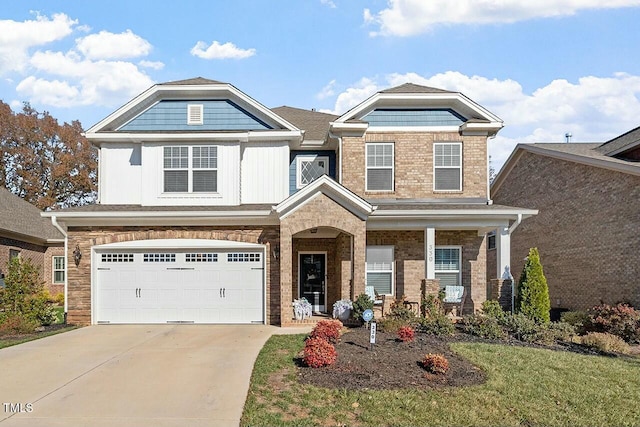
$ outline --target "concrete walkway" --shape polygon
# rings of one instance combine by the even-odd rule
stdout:
[[[102,325],[84,328],[0,350],[0,427],[19,426],[159,426],[233,426],[239,424],[255,358],[272,333],[304,333],[306,328],[284,329],[260,325]]]

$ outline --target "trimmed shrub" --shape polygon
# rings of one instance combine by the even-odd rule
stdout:
[[[20,314],[14,313],[6,314],[1,312],[0,317],[0,336],[16,335],[33,333],[38,325],[37,322]]]
[[[55,295],[54,300],[55,303],[60,306],[64,306],[64,300],[65,300],[63,292],[60,292]]]
[[[386,317],[377,321],[377,325],[380,330],[384,332],[393,334],[397,333],[400,328],[406,326],[411,326],[413,322],[404,319],[384,316]]]
[[[398,333],[398,338],[403,342],[413,342],[415,339],[415,330],[410,326],[403,326],[398,329],[397,335]]]
[[[353,305],[352,312],[352,318],[361,322],[363,322],[362,316],[365,310],[369,309],[373,309],[374,305],[374,301],[365,293],[361,293],[352,304]]]
[[[463,324],[463,330],[467,333],[481,337],[481,338],[498,340],[505,339],[507,335],[500,324],[497,319],[480,314],[475,314],[463,317],[462,326]]]
[[[581,338],[581,343],[584,345],[602,352],[615,353],[628,354],[630,351],[630,346],[621,338],[613,334],[596,332],[590,332]]]
[[[311,338],[319,338],[334,344],[338,342],[340,337],[341,332],[343,325],[340,321],[336,319],[330,320],[323,320],[318,322],[311,332],[310,335]]]
[[[481,310],[482,310],[482,313],[489,317],[492,317],[500,321],[502,321],[506,318],[509,313],[505,312],[497,300],[488,300],[483,302]]]
[[[450,318],[444,314],[439,314],[429,317],[420,318],[418,321],[418,329],[420,332],[437,336],[442,336],[453,335],[455,331],[455,326]]]
[[[587,325],[589,325],[590,319],[589,314],[585,311],[568,311],[560,314],[560,318],[561,322],[567,323],[575,328],[575,332],[579,334],[585,334]]]
[[[422,299],[421,303],[421,313],[423,317],[434,317],[439,315],[444,314],[444,308],[442,304],[442,299],[437,295],[429,294]]]
[[[445,356],[441,354],[435,354],[429,353],[423,358],[422,363],[423,368],[430,372],[434,374],[441,374],[443,375],[447,373],[449,369],[449,363]]]
[[[337,352],[334,346],[324,339],[316,337],[316,338],[307,338],[303,352],[303,360],[306,365],[313,368],[317,368],[334,364],[337,358]]]
[[[397,319],[400,319],[408,321],[414,320],[416,317],[415,313],[409,308],[404,305],[404,301],[405,301],[404,297],[393,302],[390,307],[390,312],[384,317],[389,317]]]
[[[550,320],[550,302],[547,282],[544,275],[539,253],[537,248],[531,248],[518,283],[517,300],[516,306],[519,312],[539,323],[548,323]]]
[[[554,341],[572,341],[572,338],[577,334],[575,326],[567,322],[561,321],[557,322],[552,322],[547,326],[552,335]]]
[[[47,326],[53,324],[57,319],[55,309],[44,294],[40,293],[27,297],[25,300],[25,316],[28,318],[33,320],[39,324]]]
[[[640,342],[640,312],[627,304],[620,303],[614,306],[603,304],[593,307],[589,312],[589,321],[587,326],[587,330],[591,331],[609,333],[617,336],[628,342]]]
[[[521,313],[517,313],[517,314],[509,316],[505,319],[504,325],[508,333],[518,340],[531,343],[542,341],[541,333],[544,329],[544,326],[539,325],[535,320]]]

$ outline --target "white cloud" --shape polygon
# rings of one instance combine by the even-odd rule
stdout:
[[[504,120],[505,127],[495,139],[489,141],[490,152],[496,170],[500,168],[517,143],[542,142],[565,142],[564,133],[572,132],[572,142],[603,142],[637,126],[640,115],[640,77],[624,73],[617,73],[609,77],[585,76],[572,83],[564,80],[554,80],[530,93],[525,93],[518,82],[510,79],[501,80],[478,76],[468,76],[458,72],[449,71],[427,77],[414,73],[386,75],[380,83],[377,79],[364,78],[337,95],[334,110],[335,114],[342,114],[379,90],[409,82],[463,93]]]
[[[335,8],[337,7],[333,0],[320,0],[321,4],[325,5],[331,8]]]
[[[335,94],[335,90],[336,80],[334,79],[324,86],[321,90],[316,96],[317,98],[321,100],[332,96]]]
[[[119,59],[134,58],[148,55],[152,48],[150,43],[130,30],[117,34],[106,31],[101,31],[95,34],[91,34],[82,38],[76,39],[76,44],[77,48],[86,58],[95,60],[100,59]]]
[[[582,10],[618,8],[640,6],[640,0],[543,0],[533,1],[511,0],[459,0],[455,1],[445,0],[389,0],[388,7],[373,15],[368,9],[364,10],[364,23],[376,25],[379,29],[370,33],[370,35],[399,36],[410,36],[428,31],[437,25],[510,23],[537,18],[559,17],[572,15]]]
[[[190,53],[194,56],[204,59],[242,59],[254,56],[257,50],[253,48],[247,49],[242,49],[229,42],[221,44],[217,41],[213,41],[209,47],[204,41],[198,41],[195,46],[191,49]]]
[[[71,34],[78,21],[73,19],[62,13],[54,14],[51,18],[37,14],[34,20],[28,20],[20,22],[9,20],[0,20],[0,74],[12,71],[22,71],[28,62],[30,48],[44,45],[62,39]]]
[[[142,60],[137,64],[140,66],[146,68],[150,68],[155,70],[159,70],[163,69],[165,65],[163,62],[157,61],[152,61]]]
[[[122,61],[93,61],[82,57],[73,51],[67,53],[46,51],[35,53],[30,62],[37,71],[60,78],[38,78],[30,76],[22,80],[18,85],[16,89],[18,93],[29,98],[31,102],[62,107],[69,107],[83,105],[113,106],[121,103],[125,100],[138,94],[152,85],[153,81],[149,76],[139,70],[135,64]]]

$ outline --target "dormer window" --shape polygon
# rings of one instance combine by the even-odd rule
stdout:
[[[203,125],[203,104],[188,104],[187,109],[187,125]]]
[[[296,158],[297,165],[296,182],[296,188],[301,189],[321,176],[325,174],[329,174],[329,156],[305,155],[298,155]]]

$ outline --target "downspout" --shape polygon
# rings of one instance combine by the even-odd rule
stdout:
[[[64,237],[64,248],[65,260],[64,271],[65,275],[64,288],[64,319],[66,324],[66,318],[68,310],[68,274],[68,236],[66,232],[60,225],[57,221],[55,214],[51,219],[52,225],[57,228]]]
[[[515,292],[514,279],[509,270],[509,274],[511,277],[511,312],[513,315],[515,308]],[[509,236],[512,236],[511,235],[516,228],[521,224],[522,220],[522,214],[518,212],[516,221],[509,227],[508,232]]]

